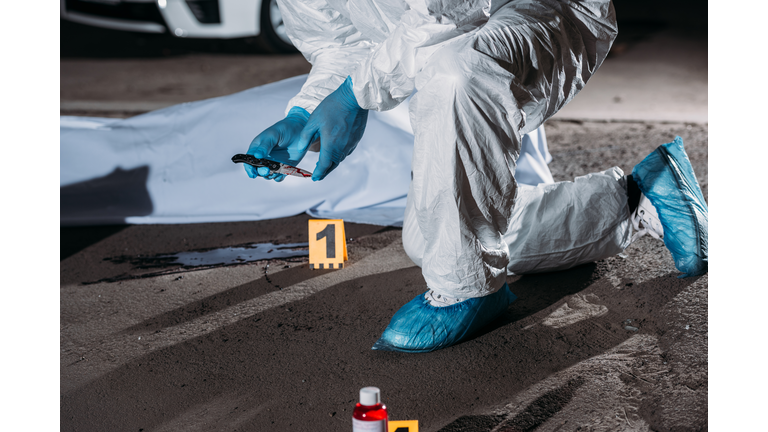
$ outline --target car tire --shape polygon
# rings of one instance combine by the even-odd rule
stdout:
[[[262,0],[261,4],[260,25],[261,31],[257,39],[261,48],[271,53],[295,53],[299,51],[293,46],[285,32],[285,28],[276,0]]]

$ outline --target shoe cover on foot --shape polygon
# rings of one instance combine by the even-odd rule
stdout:
[[[676,268],[684,273],[683,277],[700,275],[706,273],[708,268],[708,209],[689,159],[684,149],[682,138],[676,137],[674,142],[662,145],[649,155],[633,169],[632,175],[642,192],[656,209],[663,228],[664,235],[663,240],[674,259]]]
[[[429,352],[453,345],[465,339],[502,314],[516,298],[505,282],[503,287],[491,295],[468,299],[450,306],[442,307],[431,306],[425,298],[425,292],[419,295],[397,311],[380,338],[371,349],[378,350],[409,352]]]

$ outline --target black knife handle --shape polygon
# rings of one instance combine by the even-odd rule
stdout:
[[[252,166],[257,168],[262,167],[266,167],[273,172],[279,170],[282,164],[278,162],[265,159],[261,159],[257,158],[252,155],[248,154],[237,154],[232,157],[232,161],[235,163],[244,163]]]

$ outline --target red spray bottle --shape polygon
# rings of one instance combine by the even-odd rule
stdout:
[[[386,406],[381,403],[380,396],[380,389],[376,387],[365,387],[360,390],[360,402],[356,404],[353,413],[353,432],[388,432],[388,414]]]

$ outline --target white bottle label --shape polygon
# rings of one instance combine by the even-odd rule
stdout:
[[[363,421],[353,418],[353,432],[386,432],[386,420],[370,421]]]

